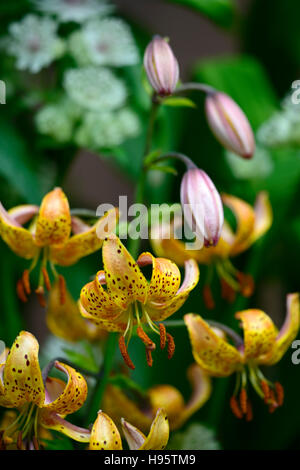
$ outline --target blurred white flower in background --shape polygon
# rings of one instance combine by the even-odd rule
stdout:
[[[65,50],[65,44],[63,40],[58,37],[56,33],[57,27],[57,23],[53,20],[49,18],[43,18],[30,14],[23,18],[20,22],[12,23],[9,27],[9,37],[7,38],[6,45],[8,53],[16,57],[16,67],[22,70],[26,69],[33,73],[39,72],[43,67],[47,66],[55,59],[61,56]]]
[[[283,101],[281,105],[281,110],[277,112],[258,129],[257,136],[259,142],[268,147],[300,146],[300,104],[296,104],[292,102],[291,95],[288,95]]]
[[[110,148],[121,144],[125,140],[131,137],[135,137],[140,132],[140,125],[138,117],[130,108],[125,108],[118,111],[98,112],[88,112],[84,117],[82,123],[75,136],[75,140],[78,145],[84,147],[97,150],[100,148]]]
[[[105,15],[113,11],[114,7],[105,0],[34,0],[33,2],[38,9],[43,12],[56,15],[58,20],[62,22],[67,22],[71,21],[79,23],[85,22],[87,20],[96,16]]]
[[[76,103],[86,109],[97,111],[114,109],[122,106],[126,100],[127,94],[125,84],[112,73],[110,69],[93,67],[84,67],[86,68],[72,69],[66,71],[64,78],[64,87],[69,97]]]
[[[78,56],[80,53],[80,49],[84,49],[88,58],[92,64],[97,65],[122,66],[133,65],[139,62],[139,54],[133,37],[129,27],[125,22],[120,19],[114,18],[106,18],[101,20],[93,20],[89,22],[82,28],[81,35],[82,47],[77,50],[73,45],[73,50]],[[79,40],[77,34],[77,47]]]

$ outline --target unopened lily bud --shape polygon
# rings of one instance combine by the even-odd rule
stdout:
[[[252,157],[255,150],[255,142],[253,132],[247,118],[241,109],[227,94],[220,92],[215,92],[207,94],[205,105],[208,122],[213,133],[219,142],[227,149],[232,152],[237,154],[246,159],[250,159]]]
[[[179,78],[179,66],[176,57],[175,57],[171,48],[166,40],[159,36],[155,36],[147,47],[144,56],[144,66],[150,83],[153,88],[159,95],[164,96],[171,95],[175,89]]]
[[[217,244],[219,240],[224,220],[223,206],[220,195],[212,181],[204,171],[195,166],[189,168],[184,175],[181,184],[181,203],[184,213],[185,220],[197,239],[203,242],[205,246],[213,246]]]

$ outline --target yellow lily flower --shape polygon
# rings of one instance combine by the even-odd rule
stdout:
[[[254,285],[252,277],[243,273],[238,271],[230,262],[230,258],[234,257],[245,251],[254,243],[268,231],[272,223],[272,211],[268,196],[266,192],[260,192],[257,197],[254,208],[244,201],[234,196],[225,194],[222,195],[222,201],[233,213],[236,220],[237,227],[234,232],[226,220],[223,225],[221,236],[217,245],[210,247],[204,247],[200,250],[187,250],[184,243],[174,237],[164,237],[164,231],[168,234],[170,230],[169,226],[153,227],[151,241],[153,249],[157,256],[165,256],[173,261],[180,266],[189,258],[196,260],[199,264],[203,264],[211,267],[208,278],[205,284],[203,292],[204,296],[204,300],[207,308],[214,308],[214,302],[210,287],[210,280],[214,266],[221,281],[222,291],[222,297],[229,301],[233,301],[235,296],[235,292],[239,292],[246,297],[252,296]],[[172,227],[174,235],[179,228],[182,229],[182,217],[175,216]]]
[[[65,285],[63,277],[57,274],[54,265],[69,266],[75,263],[81,258],[94,252],[102,246],[103,239],[97,235],[105,232],[106,227],[113,229],[116,223],[118,213],[116,208],[110,211],[92,226],[87,225],[80,218],[71,216],[68,200],[61,188],[56,188],[44,196],[40,207],[33,205],[22,205],[6,211],[0,202],[0,235],[14,253],[23,258],[33,260],[30,268],[25,270],[17,285],[17,292],[20,299],[25,302],[31,291],[29,275],[36,265],[40,255],[42,259],[38,286],[36,290],[40,303],[45,307],[44,287],[49,291],[51,286],[47,268],[48,260],[55,278],[60,279],[61,295],[61,302],[64,303]],[[28,229],[23,226],[30,222]]]
[[[168,442],[169,436],[169,425],[167,415],[163,409],[159,409],[156,414],[151,426],[150,431],[147,437],[138,429],[123,419],[121,421],[123,433],[130,449],[131,450],[161,450],[165,448]],[[117,427],[113,421],[108,415],[101,411],[99,411],[98,416],[93,426],[91,433],[90,445],[89,450],[123,450],[121,437]]]
[[[136,262],[118,238],[113,234],[104,240],[102,251],[104,270],[99,271],[94,280],[83,287],[80,296],[80,308],[82,315],[108,331],[121,332],[119,340],[119,347],[126,364],[133,370],[134,366],[129,356],[125,342],[126,337],[130,340],[133,326],[137,324],[137,334],[145,345],[147,362],[150,367],[152,363],[151,351],[155,349],[156,345],[148,336],[141,325],[146,324],[156,333],[160,336],[160,345],[163,350],[167,343],[169,359],[173,356],[175,345],[172,336],[167,332],[162,322],[157,326],[154,322],[160,322],[176,312],[183,304],[187,298],[189,293],[197,284],[199,277],[199,272],[197,264],[194,260],[188,260],[185,264],[185,278],[180,288],[180,271],[174,263],[164,258],[155,258],[148,252],[141,254]],[[152,275],[149,283],[140,268],[152,265]]]
[[[224,326],[224,332],[230,334],[237,346],[234,346],[220,336],[204,321],[200,315],[190,314],[185,315],[184,319],[187,326],[190,337],[194,359],[206,373],[216,377],[225,377],[237,372],[237,381],[234,393],[230,404],[233,412],[239,419],[245,415],[248,420],[252,418],[251,404],[247,396],[247,390],[248,378],[257,393],[269,407],[270,413],[283,404],[284,394],[283,388],[278,382],[274,384],[266,379],[259,368],[260,365],[270,366],[278,362],[285,353],[296,336],[300,326],[299,293],[287,295],[287,313],[285,321],[279,333],[269,316],[261,310],[251,309],[238,312],[235,316],[240,321],[244,334],[244,341],[236,333]],[[236,399],[239,392],[239,401]]]
[[[90,431],[73,425],[64,419],[65,415],[75,412],[83,405],[87,395],[87,385],[83,376],[71,367],[63,363],[56,361],[53,366],[67,376],[67,382],[57,378],[43,377],[39,364],[38,357],[39,344],[34,336],[30,332],[22,331],[15,340],[11,349],[0,356],[0,406],[19,410],[16,419],[0,434],[0,447],[15,444],[18,449],[39,448],[39,432],[40,426],[58,431],[80,442],[89,442],[90,436]]]
[[[158,409],[163,408],[167,413],[171,430],[175,430],[182,426],[190,417],[202,407],[209,398],[211,393],[211,381],[207,374],[204,373],[198,365],[194,363],[188,368],[187,375],[192,387],[192,395],[186,404],[183,397],[177,388],[166,384],[154,386],[147,390],[145,397],[142,397],[139,403],[130,398],[126,395],[125,391],[114,385],[108,385],[102,400],[102,405],[103,409],[115,422],[119,422],[122,417],[132,423],[143,432],[149,428],[153,419],[157,413]]]
[[[46,316],[46,322],[49,329],[55,336],[73,342],[85,339],[92,341],[106,338],[107,334],[105,330],[101,329],[89,320],[82,317],[77,303],[73,298],[68,290],[66,290],[65,297],[65,302],[62,304],[60,300],[61,293],[59,283],[57,280],[53,285],[49,294]]]

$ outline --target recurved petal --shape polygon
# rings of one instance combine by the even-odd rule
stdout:
[[[74,412],[81,408],[87,397],[87,384],[83,376],[73,368],[60,362],[56,361],[54,366],[66,375],[67,379],[67,383],[50,378],[47,378],[46,385],[46,397],[43,407],[54,412],[62,415],[66,415]]]
[[[36,226],[35,239],[38,246],[61,244],[65,243],[69,238],[71,231],[71,218],[68,200],[61,188],[55,188],[44,197],[40,207],[39,213]]]
[[[272,225],[273,217],[272,209],[269,198],[268,193],[263,191],[258,194],[254,207],[255,216],[255,220],[254,227],[251,239],[251,243],[253,243],[267,232]]]
[[[269,316],[262,311],[257,309],[248,309],[235,314],[236,318],[242,321],[242,325],[244,333],[244,348],[243,352],[244,360],[247,361],[253,359],[257,359],[261,356],[268,354],[273,350],[274,345],[277,334],[277,330]]]
[[[278,334],[275,340],[275,343],[272,352],[266,356],[260,357],[260,363],[271,365],[277,363],[283,356],[298,333],[300,325],[300,312],[299,293],[294,293],[292,294],[288,294],[287,299],[287,312],[285,321]]]
[[[103,256],[103,261],[108,292],[116,304],[123,309],[127,308],[129,304],[137,300],[142,303],[146,302],[148,291],[148,284],[146,279],[128,251],[121,242],[118,237],[112,234],[104,241],[102,250]]]
[[[225,377],[230,375],[238,369],[242,362],[242,358],[238,350],[216,334],[210,326],[204,321],[200,315],[190,314],[184,315],[184,320],[188,329],[194,358],[198,365],[207,373],[213,376],[220,377]]]
[[[70,423],[52,411],[47,409],[41,409],[39,417],[40,423],[43,427],[57,431],[67,436],[76,441],[86,443],[90,441],[91,432],[87,429],[76,426]]]
[[[13,217],[5,210],[0,202],[0,232],[1,236],[5,243],[9,246],[11,250],[19,256],[27,259],[31,259],[38,253],[39,249],[36,245],[32,234],[30,231],[22,227],[19,222],[15,221]]]
[[[253,233],[255,221],[255,214],[253,208],[246,202],[234,196],[226,194],[222,194],[222,200],[225,205],[230,208],[234,215],[236,220],[237,226],[233,241],[231,245],[230,254],[232,256],[236,255],[248,248],[251,243],[250,241]]]
[[[15,340],[6,361],[3,373],[4,392],[5,396],[11,403],[11,407],[18,407],[27,402],[32,402],[41,407],[44,402],[45,396],[44,385],[38,359],[39,344],[34,336],[30,333],[22,330]]]
[[[153,321],[161,321],[165,319],[177,311],[183,305],[187,298],[191,290],[197,285],[200,275],[198,266],[195,260],[191,259],[185,262],[185,275],[184,280],[180,288],[176,293],[174,297],[165,302],[157,302],[151,301],[147,302],[146,306],[146,310],[150,315]]]
[[[166,446],[168,442],[169,438],[169,424],[167,415],[164,409],[159,409],[156,414],[156,416],[151,426],[150,431],[143,443],[139,448],[139,450],[163,450]]]
[[[50,250],[50,257],[53,262],[62,266],[69,266],[76,263],[80,259],[100,249],[103,243],[104,237],[115,229],[118,217],[118,209],[112,209],[104,216],[97,221],[98,222],[91,227],[84,226],[87,229],[70,237],[65,244],[58,246],[52,246]]]
[[[22,205],[16,206],[8,211],[9,216],[13,218],[15,222],[21,225],[22,225],[31,220],[34,215],[38,214],[39,208],[38,206],[34,205],[24,204],[26,205]]]
[[[211,394],[211,381],[208,375],[195,363],[189,366],[187,373],[188,378],[190,383],[192,387],[192,394],[189,400],[185,406],[181,414],[177,414],[177,419],[173,421],[171,425],[171,429],[177,429],[183,425],[190,417],[202,407],[209,398]]]
[[[174,297],[180,285],[180,279],[181,277],[179,269],[175,263],[165,258],[155,258],[150,252],[145,252],[140,255],[137,261],[138,267],[143,267],[152,264],[152,274],[149,286],[148,295],[148,301],[158,302],[159,303],[168,301]]]
[[[100,410],[97,417],[96,421],[95,421],[91,432],[91,436],[89,450],[122,450],[122,443],[120,435],[118,430],[115,424],[109,416]]]

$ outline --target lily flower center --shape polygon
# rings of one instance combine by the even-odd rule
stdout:
[[[19,413],[11,424],[5,428],[5,430],[0,431],[0,449],[5,450],[7,445],[16,445],[18,450],[39,450],[38,435],[38,424],[39,408],[33,403],[26,403],[22,408]]]

